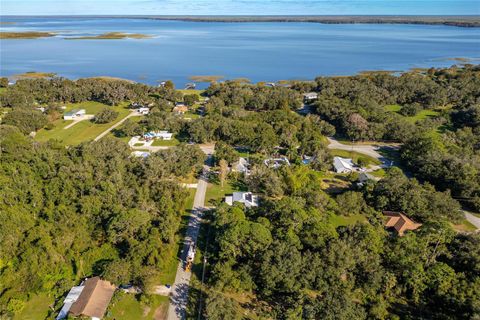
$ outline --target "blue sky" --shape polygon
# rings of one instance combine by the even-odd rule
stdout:
[[[445,14],[453,15],[472,14],[480,14],[480,0],[475,0],[0,0],[0,11],[2,15],[42,15],[123,14],[192,15],[255,15],[320,14],[354,15],[359,14],[424,15]]]

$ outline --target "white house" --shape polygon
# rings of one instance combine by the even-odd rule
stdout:
[[[238,161],[237,161],[232,164],[232,171],[235,172],[239,172],[244,174],[247,175],[249,174],[249,164],[248,160],[242,157],[240,157]]]
[[[65,121],[66,120],[75,120],[80,117],[84,116],[86,113],[85,109],[75,109],[68,112],[65,112],[63,117]]]
[[[290,166],[290,164],[289,160],[285,157],[280,157],[282,158],[271,158],[264,160],[264,164],[269,167],[274,169],[278,169],[279,168],[283,165]]]
[[[131,154],[132,157],[141,158],[146,158],[150,156],[150,152],[146,151],[133,151]]]
[[[83,284],[81,285],[72,287],[64,301],[64,304],[57,317],[56,316],[56,320],[60,320],[66,318],[73,304],[73,303],[77,301],[85,286]]]
[[[339,157],[334,157],[333,159],[333,163],[334,169],[336,173],[349,173],[354,171],[354,165],[352,159],[345,158]]]
[[[171,140],[173,135],[173,133],[169,133],[168,131],[152,131],[143,135],[143,136],[145,140],[159,139],[166,140]]]
[[[137,113],[143,114],[141,115],[148,115],[150,111],[151,110],[147,107],[141,107],[136,110],[137,112]]]
[[[225,197],[225,201],[227,204],[231,206],[235,202],[239,202],[244,204],[247,208],[254,207],[258,207],[258,196],[250,192],[234,192],[231,196],[227,196]]]
[[[318,97],[318,93],[314,92],[310,92],[305,94],[304,95],[304,100],[305,102],[309,102],[317,99]]]

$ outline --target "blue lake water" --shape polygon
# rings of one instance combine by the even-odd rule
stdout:
[[[255,82],[313,78],[320,75],[347,75],[366,70],[405,70],[416,67],[447,66],[454,64],[450,58],[470,58],[477,64],[480,57],[480,28],[463,28],[444,26],[373,24],[346,24],[334,25],[311,23],[234,23],[163,21],[141,19],[51,18],[24,18],[3,17],[2,22],[11,21],[15,24],[2,24],[1,31],[49,31],[59,33],[56,37],[27,40],[0,40],[0,75],[7,76],[32,71],[53,72],[71,79],[94,76],[114,76],[152,84],[160,80],[170,79],[180,86],[189,81],[189,76],[200,75],[220,75],[228,79],[245,77]],[[149,39],[97,40],[67,40],[63,38],[84,35],[97,35],[106,32],[143,33],[154,37]]]

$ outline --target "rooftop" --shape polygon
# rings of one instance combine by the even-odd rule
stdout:
[[[70,308],[70,313],[75,316],[81,316],[79,315],[98,318],[102,318],[105,313],[116,288],[114,285],[107,281],[101,280],[98,276],[85,280],[83,289],[80,295]]]
[[[387,219],[385,223],[385,227],[391,227],[395,229],[400,236],[403,236],[406,231],[411,230],[416,230],[423,224],[417,223],[410,219],[404,214],[399,212],[389,211],[384,211],[383,214]]]

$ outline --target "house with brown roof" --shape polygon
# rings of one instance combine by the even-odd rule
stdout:
[[[176,114],[179,115],[184,114],[188,111],[188,107],[182,104],[183,105],[176,105],[173,109],[172,111]]]
[[[90,317],[95,320],[100,319],[104,316],[111,299],[116,289],[116,286],[107,281],[102,280],[98,277],[94,277],[85,280],[82,284],[83,288],[80,294],[70,307],[69,312],[72,316],[83,316]]]
[[[406,231],[411,230],[416,230],[423,224],[417,223],[410,219],[404,214],[399,212],[387,211],[383,211],[384,216],[387,218],[384,224],[386,228],[393,228],[397,232],[399,236],[403,236]]]

